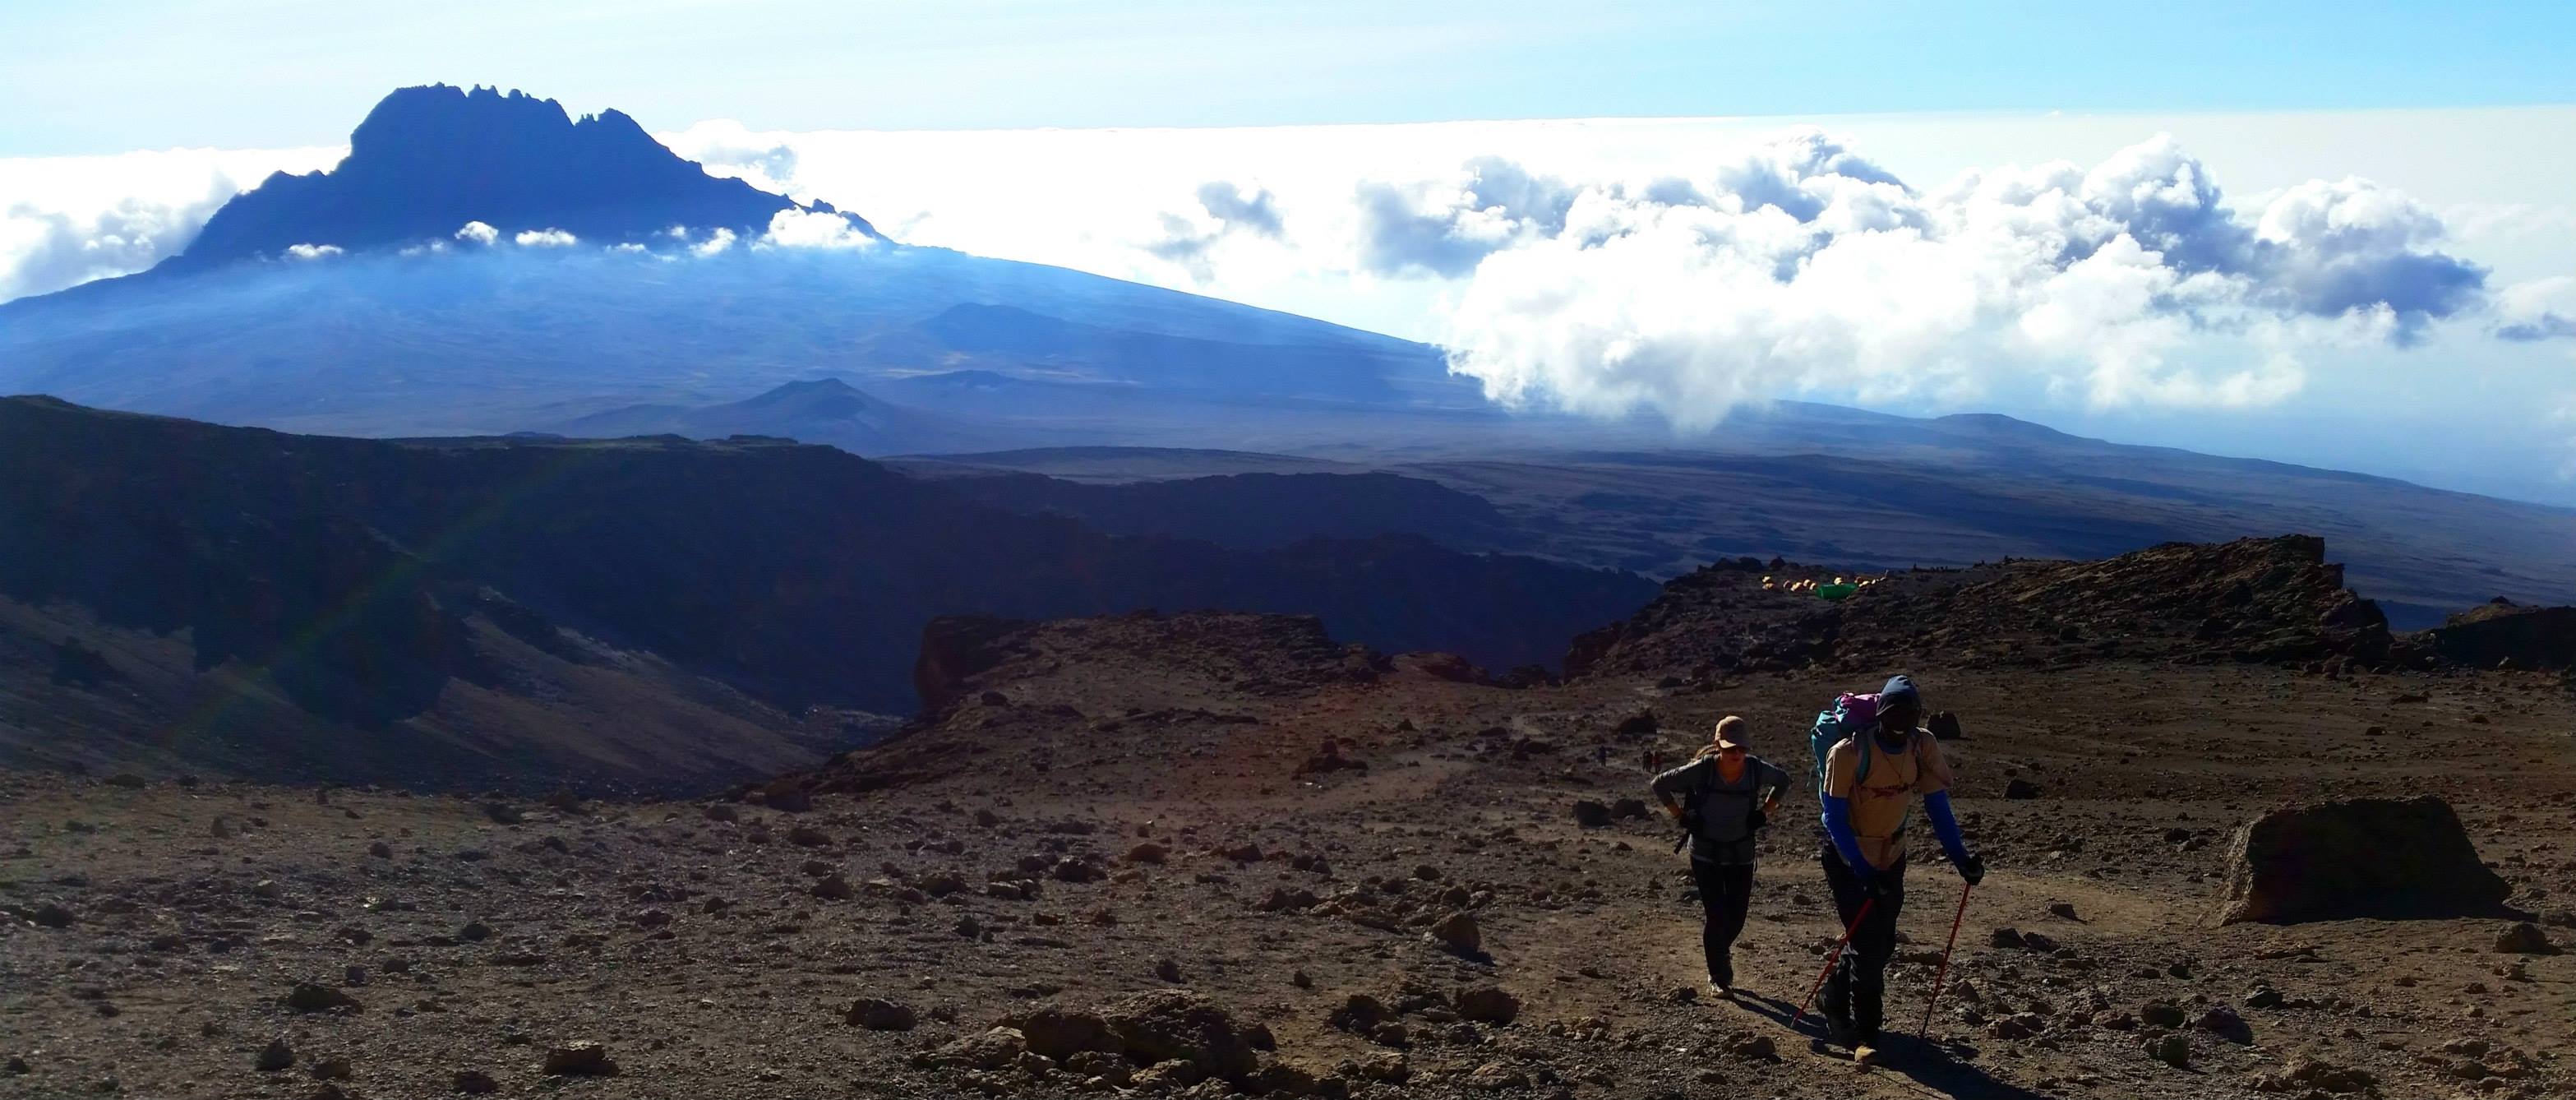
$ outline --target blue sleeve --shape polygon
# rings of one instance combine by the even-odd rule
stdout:
[[[1946,791],[1936,791],[1924,796],[1923,802],[1926,814],[1943,849],[1954,864],[1964,864],[1968,857],[1966,845]]]
[[[1823,822],[1827,833],[1844,862],[1861,879],[1865,880],[1876,870],[1862,858],[1856,836],[1851,826],[1849,802],[1846,797],[1823,796]]]

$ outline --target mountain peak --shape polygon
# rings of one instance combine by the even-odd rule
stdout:
[[[600,244],[642,240],[675,226],[757,235],[782,210],[840,213],[824,203],[802,204],[735,179],[714,177],[653,139],[632,117],[613,109],[575,119],[556,101],[513,90],[436,84],[397,89],[377,103],[351,134],[349,155],[331,170],[295,176],[280,172],[220,208],[189,248],[155,270],[178,272],[201,270],[240,260],[276,256],[297,244],[330,245],[350,251],[447,239],[469,222],[481,222],[504,233],[557,229]],[[876,235],[864,220],[843,213],[861,231]]]

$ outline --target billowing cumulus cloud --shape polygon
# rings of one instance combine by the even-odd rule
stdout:
[[[2428,324],[2484,304],[2485,270],[2444,252],[2441,220],[2403,194],[2357,179],[2299,184],[2246,211],[2229,207],[2216,179],[2169,136],[2139,143],[2090,168],[2064,163],[1969,172],[1920,191],[1819,132],[1800,129],[1763,144],[1703,179],[1569,185],[1489,158],[1469,163],[1455,179],[1361,186],[1355,265],[1382,274],[1457,276],[1465,282],[1447,322],[1452,369],[1479,378],[1496,400],[1609,414],[1653,406],[1687,426],[1712,423],[1736,403],[1814,391],[1953,403],[1998,385],[2035,385],[2089,405],[2242,406],[2278,402],[2306,384],[2301,348],[2408,341]]]
[[[285,254],[287,258],[295,260],[312,260],[341,255],[344,250],[337,245],[325,244],[299,243],[288,247]]]
[[[2493,335],[2508,341],[2523,342],[2576,338],[2576,276],[2556,276],[2520,283],[2499,291],[2496,296],[2497,321]]]
[[[522,247],[537,247],[550,248],[569,247],[578,243],[578,238],[572,233],[556,228],[522,231],[513,236],[514,243]]]
[[[1147,254],[1183,267],[1195,283],[1205,283],[1215,278],[1215,264],[1210,252],[1229,236],[1241,234],[1276,242],[1284,238],[1285,222],[1277,207],[1277,198],[1268,189],[1256,187],[1247,192],[1231,181],[1203,182],[1194,193],[1204,219],[1166,212],[1159,215],[1160,236],[1143,246]]]
[[[1579,190],[1552,177],[1532,174],[1513,162],[1494,156],[1469,161],[1456,178],[1400,184],[1363,180],[1356,190],[1359,225],[1357,265],[1363,271],[1381,275],[1455,277],[1470,273],[1485,257],[1512,247],[1548,239],[1561,232]]]
[[[468,222],[457,230],[453,236],[457,240],[473,244],[489,246],[495,243],[499,237],[499,231],[494,227],[478,220]]]
[[[690,245],[690,252],[701,257],[714,256],[727,250],[736,242],[736,235],[731,229],[718,227],[709,234],[706,239]],[[672,232],[684,240],[687,236],[686,230],[676,229]]]
[[[835,214],[787,208],[774,214],[766,231],[755,244],[760,247],[783,248],[858,249],[871,247],[877,243],[876,239],[856,229],[848,218]]]

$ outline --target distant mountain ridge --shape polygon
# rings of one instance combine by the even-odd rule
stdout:
[[[429,85],[388,94],[352,132],[349,155],[329,171],[275,175],[225,204],[184,251],[148,271],[0,304],[0,393],[46,393],[91,406],[325,434],[388,436],[502,435],[641,405],[686,409],[739,402],[782,384],[835,374],[897,404],[921,404],[887,386],[974,369],[1000,385],[924,384],[938,414],[1084,420],[1074,431],[1035,436],[921,441],[943,449],[1126,441],[1164,428],[1259,415],[1306,430],[1356,409],[1498,418],[1472,383],[1449,376],[1439,349],[1295,315],[1059,268],[893,244],[860,217],[706,174],[616,110],[574,119],[557,102],[514,92]],[[789,215],[846,222],[821,232],[770,233]]]
[[[383,99],[352,132],[348,157],[329,170],[294,176],[280,171],[219,209],[188,247],[152,270],[163,274],[202,271],[234,262],[281,255],[295,245],[335,246],[350,251],[449,238],[469,222],[482,222],[503,233],[557,229],[591,242],[616,243],[646,239],[674,227],[757,235],[783,210],[839,215],[861,233],[880,236],[863,218],[759,190],[742,180],[715,177],[659,144],[630,117],[614,109],[575,120],[556,101],[513,92],[435,84],[398,89]]]
[[[1008,438],[1005,428],[885,402],[836,378],[787,383],[744,401],[702,407],[650,404],[627,407],[535,427],[538,432],[578,438],[616,438],[670,434],[695,439],[719,439],[740,435],[762,435],[828,445],[865,456],[913,453],[982,444]]]
[[[911,671],[924,625],[945,613],[1040,618],[1137,610],[1210,608],[1314,614],[1351,639],[1393,650],[1448,649],[1493,669],[1551,660],[1568,636],[1642,604],[1656,588],[1637,576],[1510,556],[1463,553],[1402,533],[1242,549],[1182,538],[1112,536],[1070,518],[1016,515],[831,448],[778,441],[465,439],[388,441],[302,436],[87,409],[48,398],[0,398],[0,761],[21,732],[64,728],[47,715],[97,712],[96,736],[145,743],[186,719],[201,694],[253,700],[258,710],[198,750],[274,760],[336,759],[336,776],[398,778],[432,751],[454,775],[491,776],[521,758],[602,755],[597,772],[643,778],[621,706],[665,716],[664,758],[690,753],[686,722],[766,730],[755,753],[692,765],[712,774],[795,752],[786,717],[845,708],[892,713],[913,703]],[[122,702],[133,682],[162,684],[162,703],[139,710]],[[576,735],[607,742],[596,754],[566,748]],[[381,744],[393,757],[336,747]]]

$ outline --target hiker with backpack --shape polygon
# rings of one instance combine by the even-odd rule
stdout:
[[[1819,857],[1848,941],[1824,981],[1822,1011],[1833,1041],[1850,1049],[1856,1061],[1875,1062],[1882,1019],[1885,969],[1894,953],[1907,864],[1906,833],[1914,800],[1919,797],[1939,843],[1965,882],[1972,887],[1985,875],[1983,861],[1966,847],[1947,794],[1951,773],[1934,735],[1919,727],[1924,713],[1919,691],[1908,676],[1897,675],[1873,696],[1845,695],[1818,718],[1811,736],[1826,839]]]
[[[1732,998],[1734,983],[1731,948],[1745,923],[1754,874],[1757,836],[1791,784],[1787,772],[1751,754],[1744,736],[1744,719],[1730,715],[1717,724],[1713,741],[1686,764],[1655,776],[1650,788],[1670,815],[1683,826],[1691,855],[1692,874],[1704,909],[1703,944],[1710,984],[1718,996]]]

